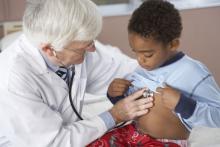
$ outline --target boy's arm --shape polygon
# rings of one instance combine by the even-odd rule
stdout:
[[[109,100],[110,100],[112,104],[114,104],[125,97],[124,93],[125,95],[125,93],[129,88],[130,85],[131,87],[131,82],[127,80],[123,79],[122,79],[116,78],[118,79],[114,79],[111,83],[108,88],[107,96]]]
[[[179,91],[169,86],[167,86],[163,88],[157,88],[157,93],[158,91],[162,99],[163,105],[177,113],[177,114],[181,116],[181,118],[185,124],[189,129],[191,129],[196,126],[197,126],[220,127],[220,92],[219,88],[211,75],[207,75],[207,77],[206,77],[200,81],[194,89],[191,97],[189,97],[185,95]]]
[[[190,128],[197,126],[219,127],[220,127],[220,90],[214,79],[211,75],[209,75],[204,79],[202,80],[194,90],[193,94],[191,99],[186,97],[187,96],[182,95],[175,109],[176,112],[180,114],[183,120],[188,126]],[[196,97],[196,95],[199,95],[203,97]]]
[[[123,95],[115,97],[111,97],[107,92],[107,97],[111,102],[112,104],[116,104],[118,101],[126,97]]]

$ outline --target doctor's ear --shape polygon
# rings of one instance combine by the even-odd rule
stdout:
[[[41,50],[46,54],[49,56],[56,56],[56,54],[52,46],[50,45],[52,44],[46,43],[41,43],[40,46]]]

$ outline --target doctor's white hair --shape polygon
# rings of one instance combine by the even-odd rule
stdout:
[[[48,43],[52,45],[56,51],[62,50],[62,48],[68,44],[73,41],[87,41],[94,40],[98,35],[101,31],[102,27],[102,18],[100,13],[98,12],[97,7],[91,0],[26,0],[26,7],[25,12],[23,18],[23,29],[24,33],[34,44],[34,45],[38,46],[42,43]]]

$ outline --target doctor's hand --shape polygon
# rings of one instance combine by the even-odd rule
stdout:
[[[113,106],[111,110],[108,111],[112,114],[112,115],[116,123],[116,124],[122,122],[135,119],[136,118],[143,115],[148,113],[150,108],[153,106],[153,97],[150,97],[146,98],[142,97],[144,90],[146,90],[147,89],[142,89],[127,97],[119,101]]]
[[[129,86],[131,86],[131,82],[127,80],[123,79],[116,78],[118,79],[114,79],[111,83],[108,89],[108,95],[111,97],[123,96],[126,91],[128,90]]]
[[[158,87],[156,91],[159,92],[154,94],[157,94],[160,98],[161,96],[162,102],[164,105],[166,107],[172,110],[174,110],[180,99],[181,93],[177,90],[171,87],[166,85],[164,88]]]

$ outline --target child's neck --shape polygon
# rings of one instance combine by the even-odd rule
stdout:
[[[168,60],[164,62],[160,67],[163,67],[171,64],[181,59],[185,54],[182,52],[178,52],[174,53],[169,59],[166,59]]]

